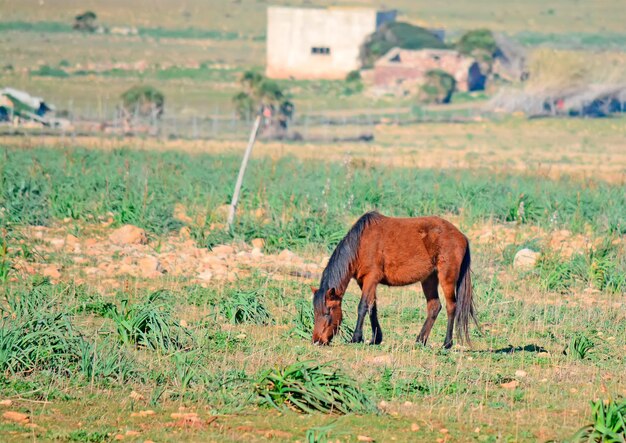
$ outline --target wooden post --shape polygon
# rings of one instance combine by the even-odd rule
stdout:
[[[238,176],[229,210],[227,221],[228,230],[231,230],[235,215],[236,209],[238,203],[239,195],[243,180],[248,161],[257,136],[261,121],[261,115],[259,114],[255,119],[246,150],[243,157]]]

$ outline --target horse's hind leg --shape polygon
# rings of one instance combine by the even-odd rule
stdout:
[[[417,338],[417,342],[425,345],[427,341],[434,323],[441,309],[441,305],[438,293],[438,277],[436,272],[433,272],[430,276],[421,283],[427,302],[427,317],[421,330]]]
[[[445,270],[440,270],[440,281],[446,301],[446,308],[448,319],[446,336],[445,338],[443,347],[447,349],[451,348],[453,344],[453,334],[456,309],[456,283],[458,276],[458,268],[447,267]]]

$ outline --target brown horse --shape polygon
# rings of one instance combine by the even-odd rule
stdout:
[[[387,217],[375,212],[369,212],[362,216],[352,227],[335,249],[322,275],[319,289],[312,288],[314,295],[313,302],[315,319],[313,338],[315,344],[327,345],[339,329],[342,319],[342,298],[351,279],[355,278],[363,293],[358,308],[358,318],[351,342],[363,342],[362,332],[365,315],[368,311],[373,334],[370,344],[381,344],[382,332],[377,316],[376,297],[376,285],[401,286],[421,282],[427,302],[427,318],[417,338],[418,343],[426,344],[432,327],[441,309],[437,285],[441,285],[446,301],[448,321],[444,347],[449,349],[453,343],[453,333],[455,321],[459,341],[469,342],[469,318],[475,319],[470,271],[471,260],[468,240],[453,224],[438,217],[398,218]]]

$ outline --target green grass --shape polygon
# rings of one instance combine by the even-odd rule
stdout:
[[[487,220],[508,221],[550,228],[566,228],[579,233],[591,227],[597,234],[622,235],[626,227],[623,220],[626,198],[621,187],[602,183],[585,186],[567,179],[553,180],[476,171],[395,169],[299,160],[292,158],[273,160],[265,158],[251,161],[242,194],[236,233],[245,239],[265,237],[268,251],[303,247],[310,244],[332,248],[343,236],[349,222],[364,212],[375,208],[388,215],[409,216],[436,214],[463,214],[464,223],[471,224]],[[138,225],[160,235],[179,230],[184,225],[174,217],[174,204],[183,204],[190,216],[203,215],[207,223],[192,226],[192,233],[200,245],[209,245],[211,233],[207,226],[214,221],[220,221],[216,208],[229,202],[240,158],[227,155],[193,155],[171,152],[156,153],[120,150],[111,153],[77,148],[61,151],[43,148],[20,150],[6,148],[0,172],[2,187],[0,198],[0,226],[6,228],[19,224],[46,225],[66,217],[86,221],[97,219],[111,212],[116,223]],[[267,223],[259,223],[251,211],[263,207],[270,215]],[[591,260],[612,273],[609,257]],[[602,280],[599,285],[622,285],[622,283]]]

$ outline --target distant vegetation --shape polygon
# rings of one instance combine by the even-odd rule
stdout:
[[[453,94],[456,89],[456,81],[454,77],[445,71],[437,69],[438,70],[432,70],[427,72],[425,82],[420,88],[420,98],[421,102],[442,104],[449,103]]]
[[[164,113],[165,99],[164,94],[160,91],[152,86],[148,85],[140,85],[132,87],[126,91],[121,96],[123,107],[129,114],[136,114],[144,116],[152,116],[159,117]]]
[[[360,52],[360,58],[363,65],[367,67],[371,67],[377,59],[384,55],[392,48],[397,47],[408,49],[422,49],[427,48],[444,49],[448,46],[438,38],[430,31],[421,27],[402,22],[391,22],[383,25],[374,33],[369,36],[362,46]]]

